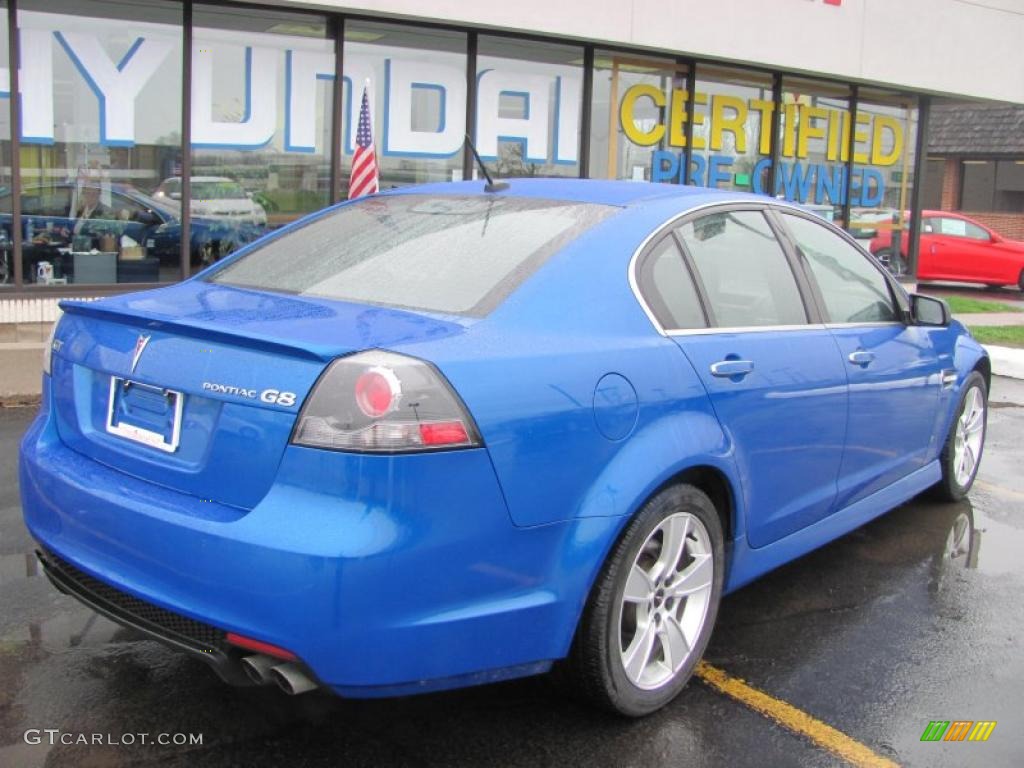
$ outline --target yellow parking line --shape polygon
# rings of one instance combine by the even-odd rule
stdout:
[[[1001,495],[1007,496],[1013,498],[1017,498],[1024,499],[1024,492],[1019,491],[984,481],[980,480],[976,480],[974,484],[985,490]]]
[[[866,768],[895,768],[898,764],[876,753],[866,746],[834,728],[791,705],[765,693],[705,662],[701,662],[696,669],[697,676],[712,687],[771,719],[790,730],[809,739],[819,746],[838,756],[853,765]]]

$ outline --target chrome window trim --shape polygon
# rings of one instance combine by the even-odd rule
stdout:
[[[695,329],[675,329],[666,331],[664,335],[668,337],[678,337],[698,335],[707,335],[764,332],[795,332],[813,330],[827,330],[827,325],[819,323],[806,323],[808,324],[790,325],[742,326],[732,327],[719,327]]]
[[[854,322],[825,323],[825,326],[830,329],[855,328],[859,327],[868,328],[885,327],[898,326],[903,327],[905,324],[899,321],[894,320],[892,321]]]
[[[824,326],[810,323],[796,326],[756,326],[749,328],[730,329],[717,327],[705,329],[667,329],[662,327],[639,289],[637,277],[637,265],[639,258],[651,242],[677,221],[695,214],[717,208],[727,208],[763,211],[770,209],[792,210],[797,212],[808,213],[801,206],[787,202],[766,199],[749,201],[741,200],[726,200],[703,204],[673,215],[657,226],[640,244],[635,250],[628,264],[628,280],[632,293],[654,328],[661,336],[680,335],[687,335],[699,332],[716,332],[774,330],[790,330]]]

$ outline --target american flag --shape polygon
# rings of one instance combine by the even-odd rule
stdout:
[[[356,139],[356,145],[353,157],[349,185],[349,200],[379,191],[379,180],[370,119],[369,104],[367,87],[364,86]]]

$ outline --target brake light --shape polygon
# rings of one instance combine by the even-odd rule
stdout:
[[[394,373],[388,368],[378,367],[369,370],[359,376],[355,385],[355,398],[360,409],[367,417],[376,418],[382,416],[394,409],[401,395],[401,385]]]
[[[463,444],[469,439],[464,425],[460,421],[439,423],[419,424],[420,434],[424,445],[448,445]]]
[[[292,442],[303,446],[362,452],[400,452],[479,446],[480,439],[473,423],[460,400],[443,376],[430,364],[407,356],[375,350],[339,359],[330,365],[318,381],[299,416]]]

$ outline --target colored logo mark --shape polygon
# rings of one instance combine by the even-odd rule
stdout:
[[[997,721],[930,721],[926,727],[921,737],[920,741],[987,741],[996,726]]]

